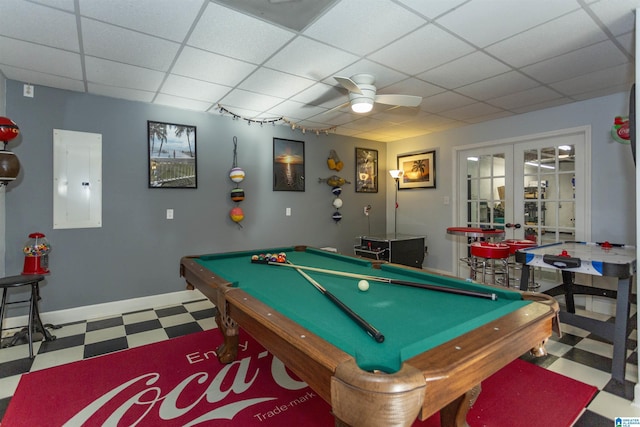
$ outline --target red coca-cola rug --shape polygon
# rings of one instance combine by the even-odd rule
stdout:
[[[213,352],[221,341],[219,330],[210,330],[23,375],[1,423],[2,427],[27,426],[96,426],[101,425],[124,426],[256,426],[267,427],[287,425],[306,426],[332,426],[334,422],[329,405],[248,335],[242,333],[238,361],[228,365],[221,365]],[[484,382],[482,394],[467,417],[471,426],[510,426],[535,424],[549,426],[570,426],[596,392],[595,388],[518,359]],[[423,422],[416,422],[415,426],[438,426],[440,420],[435,416]]]

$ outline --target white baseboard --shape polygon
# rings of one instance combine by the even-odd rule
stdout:
[[[49,312],[41,313],[41,318],[44,323],[49,323],[57,325],[112,316],[125,313],[177,304],[207,298],[199,290],[184,290],[182,291],[117,301]],[[2,329],[9,329],[22,327],[28,324],[28,315],[5,318],[5,324]]]

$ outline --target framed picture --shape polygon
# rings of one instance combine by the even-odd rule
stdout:
[[[149,188],[197,188],[196,137],[196,130],[195,126],[148,121],[148,155],[149,163],[148,184]]]
[[[363,148],[355,148],[356,157],[356,192],[367,193],[378,193],[378,151],[376,150]]]
[[[436,160],[435,151],[424,152],[424,153],[408,155],[401,155],[397,157],[398,169],[403,171],[403,176],[398,180],[398,189],[432,188],[436,188]]]
[[[273,191],[305,191],[305,173],[304,142],[277,138],[273,138]]]

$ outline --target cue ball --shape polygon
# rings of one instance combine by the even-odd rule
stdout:
[[[367,291],[369,288],[369,282],[366,280],[360,280],[358,283],[358,287],[360,291]]]

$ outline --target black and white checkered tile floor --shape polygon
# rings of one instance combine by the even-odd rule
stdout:
[[[28,348],[26,344],[0,349],[0,420],[4,413],[23,373],[47,368],[103,354],[156,342],[216,327],[214,320],[214,307],[207,299],[140,311],[99,319],[91,319],[66,325],[51,332],[57,337],[54,341],[34,343],[35,359],[28,359]],[[524,358],[545,368],[597,387],[599,391],[583,413],[575,423],[576,427],[592,427],[613,426],[614,417],[640,417],[640,409],[632,406],[634,384],[638,379],[638,364],[636,318],[635,313],[631,319],[633,331],[628,341],[627,380],[624,385],[618,385],[610,380],[612,346],[582,330],[563,324],[563,338],[553,337],[547,345],[548,356],[538,359]],[[607,316],[588,314],[608,321]]]

